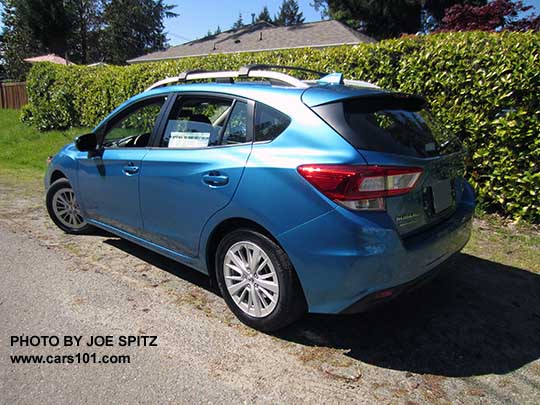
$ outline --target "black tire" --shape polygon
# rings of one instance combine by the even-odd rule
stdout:
[[[276,243],[265,235],[249,229],[239,229],[228,234],[222,239],[217,248],[215,265],[218,284],[222,295],[229,308],[241,322],[255,329],[265,332],[273,332],[291,324],[305,314],[307,307],[304,296],[294,269],[285,251]],[[225,283],[224,266],[225,257],[229,249],[239,242],[251,242],[264,251],[272,263],[279,283],[279,295],[276,306],[268,315],[261,317],[253,317],[240,308],[233,299]]]
[[[62,190],[68,189],[73,190],[68,180],[64,178],[61,178],[52,183],[48,189],[46,195],[46,205],[48,213],[52,221],[61,229],[65,232],[71,234],[87,234],[94,228],[85,221],[82,226],[70,226],[67,224],[60,218],[58,216],[53,207],[55,194]]]

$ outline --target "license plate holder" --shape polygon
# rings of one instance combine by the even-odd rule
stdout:
[[[451,179],[447,179],[437,183],[432,186],[433,208],[435,213],[439,213],[449,208],[453,203],[453,197]]]

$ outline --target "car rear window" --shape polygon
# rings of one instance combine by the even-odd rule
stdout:
[[[397,94],[386,95],[368,96],[349,99],[314,107],[314,111],[356,148],[419,157],[429,157],[452,153],[462,149],[459,140],[443,127],[438,122],[425,106],[425,101],[420,97]]]

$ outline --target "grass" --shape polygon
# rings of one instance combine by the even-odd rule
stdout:
[[[70,142],[77,136],[90,131],[84,128],[76,128],[65,131],[40,132],[21,123],[19,119],[19,112],[15,110],[0,110],[0,172],[2,181],[15,181],[19,183],[24,180],[26,185],[32,180],[41,182],[46,166],[46,160],[49,155],[54,155],[61,147]],[[540,244],[540,227],[523,223],[512,223],[496,215],[486,215],[479,212],[479,217],[475,222],[473,233],[471,240],[464,251],[469,254],[496,262],[540,273],[540,262],[539,258]]]
[[[535,273],[540,274],[540,226],[520,222],[511,222],[499,216],[491,214],[492,215],[484,215],[475,219],[472,236],[467,246],[465,247],[464,252],[487,260],[527,270]]]
[[[0,171],[9,174],[16,174],[17,178],[30,178],[41,177],[45,170],[47,157],[56,153],[66,144],[70,143],[77,136],[89,132],[89,130],[84,128],[76,128],[65,131],[61,131],[39,132],[37,129],[29,127],[20,122],[19,116],[20,112],[16,110],[0,110]]]

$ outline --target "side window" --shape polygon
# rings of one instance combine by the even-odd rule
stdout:
[[[225,145],[228,144],[239,144],[248,142],[247,128],[248,114],[247,104],[245,102],[237,101],[234,106],[231,112],[223,135],[221,144]]]
[[[206,97],[180,97],[175,103],[168,119],[164,133],[160,143],[160,147],[171,148],[200,148],[219,145],[223,129],[225,125],[234,100]]]
[[[257,103],[255,109],[255,125],[254,130],[256,142],[265,141],[271,141],[281,134],[286,129],[290,123],[290,118],[284,114],[270,107],[260,103]]]
[[[159,97],[143,101],[128,109],[126,114],[122,115],[117,120],[113,119],[112,124],[106,131],[104,137],[103,146],[108,148],[129,147],[147,147],[152,132],[161,109],[166,100],[166,97]]]

